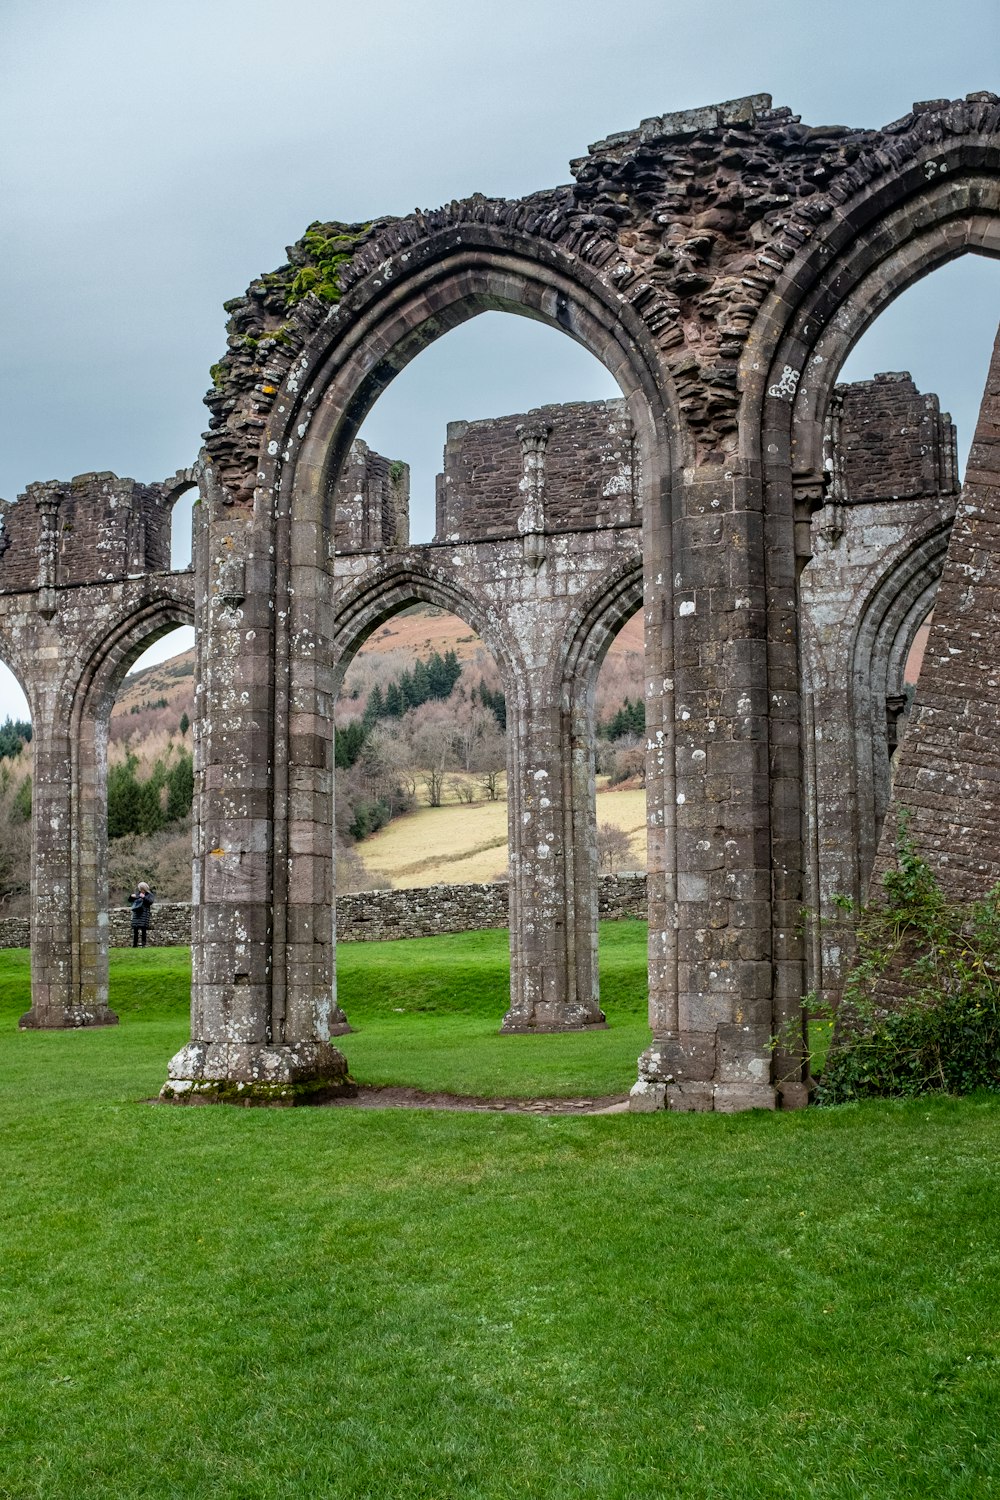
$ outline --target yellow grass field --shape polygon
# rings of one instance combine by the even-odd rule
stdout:
[[[437,808],[423,807],[395,821],[355,847],[370,874],[396,888],[442,884],[491,882],[506,875],[508,842],[506,802],[482,802],[470,805],[449,801]],[[645,827],[645,793],[641,790],[599,790],[597,798],[598,823],[615,823],[631,835],[632,859],[629,866],[640,871],[646,868]]]

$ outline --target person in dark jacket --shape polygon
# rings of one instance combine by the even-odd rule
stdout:
[[[129,895],[129,904],[131,909],[132,941],[133,948],[139,946],[141,936],[141,946],[146,947],[150,910],[153,903],[153,896],[147,884],[140,881],[135,891]]]

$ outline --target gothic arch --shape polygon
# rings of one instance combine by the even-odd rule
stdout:
[[[643,562],[638,556],[623,563],[596,581],[578,602],[569,619],[555,665],[558,678],[552,694],[561,702],[562,738],[567,750],[563,757],[564,799],[573,832],[568,842],[567,884],[571,893],[574,918],[574,939],[580,992],[586,994],[600,1016],[599,971],[598,887],[599,871],[596,804],[594,694],[600,666],[616,634],[643,604]]]
[[[165,592],[126,607],[109,627],[104,621],[87,642],[82,643],[78,660],[68,665],[60,686],[58,699],[60,710],[76,727],[86,715],[109,710],[120,685],[131,666],[145,650],[159,638],[180,626],[194,624],[193,603],[179,594]]]
[[[580,600],[571,616],[560,656],[559,667],[564,694],[578,691],[582,680],[588,673],[588,669],[599,668],[612,642],[625,623],[643,606],[643,569],[641,559],[635,558],[621,564],[608,576],[600,578]]]
[[[463,619],[475,630],[493,655],[505,683],[505,690],[512,691],[516,683],[511,645],[499,620],[475,595],[463,589],[452,578],[429,562],[393,562],[366,576],[363,581],[338,598],[331,645],[333,668],[334,697],[339,692],[346,669],[364,641],[382,623],[413,603],[431,604]]]
[[[850,349],[882,308],[933,267],[966,251],[1000,254],[1000,146],[996,134],[977,134],[968,116],[982,106],[958,105],[949,113],[919,116],[909,132],[866,148],[814,211],[806,205],[773,248],[784,264],[756,319],[742,361],[741,449],[747,463],[761,463],[764,486],[765,573],[776,630],[795,638],[801,629],[796,573],[808,556],[809,515],[823,500],[828,485],[823,456],[824,425],[836,378]],[[788,776],[798,790],[780,794],[784,812],[771,823],[772,860],[802,901],[800,880],[808,873],[800,837],[806,796],[800,772],[789,766]],[[799,694],[785,694],[788,731],[774,726],[770,732],[801,736],[802,661],[799,653]],[[775,1004],[775,1029],[795,1021],[798,999],[783,996]],[[783,954],[798,960],[799,942],[789,933],[778,941]]]
[[[853,687],[852,702],[857,732],[856,793],[860,807],[857,894],[863,897],[874,861],[880,830],[889,800],[890,786],[889,756],[886,741],[886,705],[888,696],[901,694],[903,669],[918,629],[932,607],[945,558],[951,527],[950,520],[943,523],[903,555],[886,559],[864,602],[851,645],[850,666]]]
[[[108,1004],[107,851],[107,731],[115,696],[130,666],[152,642],[178,626],[192,623],[193,613],[190,602],[168,593],[126,611],[82,648],[80,665],[66,672],[59,696],[59,710],[69,729],[69,818],[74,837],[70,867],[73,970],[71,975],[72,991],[89,1010],[106,1013]]]
[[[274,598],[288,601],[287,624],[277,631],[273,697],[275,722],[287,725],[287,739],[275,747],[274,907],[279,914],[285,910],[295,797],[285,795],[284,766],[294,763],[294,746],[311,743],[315,720],[313,688],[332,678],[332,652],[323,623],[336,607],[336,585],[329,568],[333,498],[340,465],[370,405],[399,369],[441,334],[486,308],[515,312],[544,321],[576,338],[605,364],[623,391],[641,456],[646,545],[660,579],[670,579],[670,520],[666,500],[680,426],[669,384],[641,318],[577,260],[529,236],[472,222],[421,238],[356,281],[318,327],[278,390],[264,438],[253,507],[258,542],[274,549]],[[314,823],[296,834],[295,860],[316,870],[313,890],[330,864],[330,827]],[[325,796],[330,771],[320,766],[297,777],[303,796]],[[665,607],[653,647],[658,659],[669,659],[671,611]],[[514,984],[533,982],[533,966],[513,955]],[[519,700],[530,691],[529,675],[510,683]],[[273,968],[275,990],[286,985],[279,958]],[[565,962],[565,957],[552,963],[552,988]],[[672,877],[652,867],[652,885]],[[511,900],[518,901],[519,878],[515,870]],[[513,645],[497,658],[517,661]],[[520,772],[514,772],[515,797],[520,795]],[[517,806],[511,812],[523,820],[527,809]]]
[[[791,264],[760,317],[755,359],[744,364],[746,432],[751,433],[756,419],[762,422],[762,456],[773,484],[786,465],[808,491],[807,501],[822,484],[823,424],[837,377],[852,347],[888,304],[937,267],[967,252],[1000,258],[1000,148],[980,141],[958,140],[936,154],[929,146],[907,171],[883,184],[878,193],[862,193],[830,231]]]

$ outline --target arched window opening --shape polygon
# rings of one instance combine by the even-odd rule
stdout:
[[[140,879],[151,886],[158,900],[191,900],[191,819],[193,788],[194,651],[192,626],[182,626],[162,635],[134,661],[118,687],[108,720],[107,781],[108,897],[110,909],[121,906]]]
[[[1000,313],[1000,270],[992,259],[966,253],[911,285],[874,320],[851,350],[839,374],[839,383],[869,380],[882,371],[909,372],[918,390],[937,395],[942,410],[948,412],[956,429],[959,476],[963,474],[981,402]]]
[[[606,368],[580,345],[542,323],[489,311],[448,332],[403,369],[369,412],[358,435],[376,451],[405,459],[409,472],[409,539],[412,544],[441,539],[442,449],[450,424],[474,421],[514,411],[524,413],[545,405],[620,398],[620,390]]]
[[[183,571],[192,567],[193,551],[193,536],[194,508],[198,501],[198,488],[193,484],[179,492],[173,501],[171,511],[170,542],[170,563],[171,571]]]
[[[826,409],[824,464],[828,480],[823,504],[812,518],[811,557],[800,578],[807,893],[811,918],[806,987],[836,1004],[853,951],[853,921],[842,900],[864,903],[891,792],[893,771],[911,709],[965,464],[974,432],[1000,310],[1000,273],[990,260],[968,253],[942,265],[903,291],[864,331],[843,362]]]
[[[31,822],[32,792],[32,728],[30,710],[26,694],[14,673],[5,663],[0,662],[0,917],[28,918],[30,910]]]
[[[600,668],[595,688],[595,732],[597,847],[599,873],[606,875],[646,872],[645,750],[644,653],[642,614],[638,611],[625,622],[612,641]]]
[[[338,893],[377,887],[405,888],[504,881],[508,878],[506,701],[497,662],[469,623],[439,606],[412,602],[375,627],[348,664],[336,706]]]

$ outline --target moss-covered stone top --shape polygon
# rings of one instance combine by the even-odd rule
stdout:
[[[274,398],[296,353],[330,306],[341,299],[341,275],[356,254],[388,221],[384,219],[369,224],[314,221],[296,243],[288,248],[286,264],[255,279],[244,294],[224,304],[227,316],[227,354],[211,368],[212,388],[204,399],[212,414],[205,442],[224,496],[231,503],[250,505],[259,444]]]

